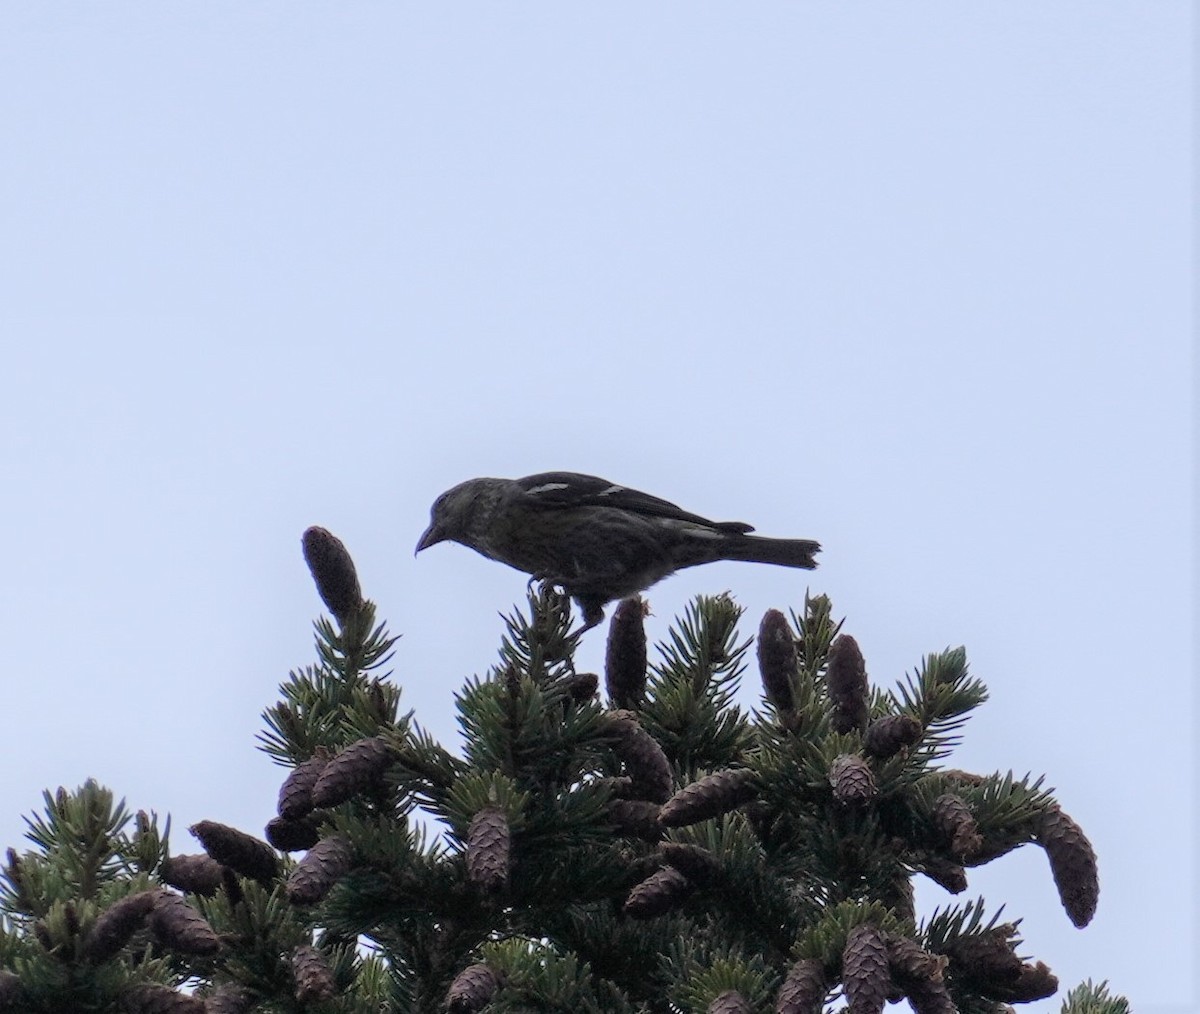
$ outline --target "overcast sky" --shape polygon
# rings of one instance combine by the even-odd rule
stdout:
[[[695,593],[731,590],[746,607],[747,637],[767,607],[800,608],[806,590],[829,593],[879,683],[892,684],[929,652],[961,643],[993,697],[968,726],[959,767],[1043,773],[1098,850],[1103,889],[1095,923],[1078,932],[1061,911],[1043,853],[1030,846],[972,873],[970,892],[1024,920],[1025,952],[1049,963],[1065,986],[1105,977],[1141,1011],[1196,1010],[1195,764],[1190,186],[1191,7],[1183,2],[461,4],[9,2],[0,7],[0,335],[0,514],[6,542],[0,633],[6,656],[0,846],[18,845],[42,789],[98,777],[134,806],[173,816],[176,852],[197,850],[184,827],[211,818],[261,833],[283,776],[254,745],[287,670],[313,661],[310,624],[321,608],[299,554],[302,529],[320,523],[343,538],[398,642],[394,676],[422,724],[454,743],[453,691],[495,661],[503,612],[524,599],[525,577],[452,544],[412,557],[435,494],[468,476],[587,470],[772,535],[818,538],[826,548],[814,575],[734,563],[687,571],[652,590],[654,639]],[[601,665],[604,631],[586,640],[582,666]],[[951,899],[932,885],[918,896],[924,913]],[[759,686],[752,670],[741,700],[752,707]]]

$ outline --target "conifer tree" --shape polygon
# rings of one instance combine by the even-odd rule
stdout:
[[[727,595],[698,598],[651,655],[639,599],[620,604],[609,626],[604,676],[575,671],[569,600],[550,587],[530,588],[526,609],[507,615],[498,660],[457,694],[462,754],[445,750],[400,705],[400,687],[385,674],[394,641],[361,591],[349,553],[329,532],[310,528],[302,546],[331,620],[316,622],[317,663],[291,674],[266,714],[260,747],[287,771],[264,839],[211,820],[190,829],[201,850],[177,855],[154,815],[131,815],[96,783],[46,796],[46,815],[30,820],[31,851],[10,853],[0,881],[0,1011],[277,1012],[593,1011],[598,1012],[817,1012],[841,998],[853,1014],[875,1014],[901,998],[915,1011],[993,1014],[1055,993],[1058,983],[1046,965],[1020,956],[1019,924],[975,899],[917,917],[911,884],[921,875],[960,895],[971,870],[1026,844],[1041,846],[1067,917],[1082,928],[1099,900],[1096,858],[1083,832],[1036,778],[966,772],[948,765],[969,714],[988,697],[960,647],[931,654],[893,690],[871,685],[864,656],[823,595],[807,597],[798,613],[767,612],[754,639],[739,635],[740,607]],[[1068,994],[1066,1014],[1121,1014],[1126,1002],[1089,983]],[[737,690],[754,664],[762,680],[762,703],[749,713],[736,703]]]

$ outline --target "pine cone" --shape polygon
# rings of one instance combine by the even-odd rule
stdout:
[[[993,988],[1015,982],[1021,974],[1023,965],[1015,950],[1016,925],[1004,922],[986,930],[960,935],[949,940],[944,947],[944,952],[949,958],[957,975],[987,995],[992,995]]]
[[[825,996],[828,990],[828,984],[822,963],[815,959],[810,958],[799,960],[793,964],[778,993],[776,1005],[776,1014],[820,1014],[823,1009]]]
[[[843,634],[836,637],[830,646],[825,676],[832,708],[831,723],[835,732],[842,733],[865,728],[868,717],[869,690],[864,659],[855,639],[848,635]]]
[[[685,843],[667,841],[661,843],[658,850],[667,865],[672,866],[682,872],[691,883],[699,887],[710,883],[722,874],[723,866],[713,853],[702,847]]]
[[[248,1014],[254,1005],[254,998],[252,993],[240,986],[228,982],[204,996],[204,1008],[205,1014]]]
[[[511,856],[511,832],[506,812],[497,807],[486,805],[475,814],[469,826],[466,847],[466,864],[469,879],[487,893],[500,893],[508,887]]]
[[[349,871],[353,852],[351,844],[346,838],[335,835],[320,840],[310,849],[293,870],[286,882],[286,893],[290,902],[299,905],[309,905],[321,901],[339,880]]]
[[[985,776],[969,772],[959,769],[948,769],[941,772],[944,777],[949,778],[967,785],[977,787],[986,784],[989,779]]]
[[[1072,923],[1079,928],[1086,926],[1093,917],[1098,903],[1099,885],[1096,855],[1089,841],[1078,824],[1055,804],[1042,815],[1036,833],[1036,839],[1046,852],[1061,902]]]
[[[667,827],[687,826],[729,812],[753,798],[757,794],[759,787],[757,776],[753,770],[743,768],[719,771],[708,775],[676,792],[663,806],[659,816],[660,823]]]
[[[279,857],[268,844],[235,828],[212,821],[201,821],[190,828],[191,833],[199,839],[206,852],[220,864],[233,870],[237,873],[265,884],[275,879],[279,871]]]
[[[48,953],[54,951],[56,946],[55,940],[46,924],[43,920],[39,919],[33,923],[32,927],[34,936],[42,948]]]
[[[222,865],[207,854],[173,856],[165,859],[160,866],[159,875],[165,883],[182,891],[207,897],[214,896],[222,883]]]
[[[361,739],[350,744],[329,761],[320,774],[312,791],[313,806],[328,807],[339,804],[367,790],[378,788],[386,771],[395,757],[386,737],[376,736]]]
[[[772,609],[765,613],[760,624],[757,645],[757,655],[761,678],[766,696],[778,713],[784,714],[792,712],[795,706],[793,684],[797,674],[799,661],[795,638],[784,614],[780,610]]]
[[[277,816],[267,823],[265,830],[267,841],[276,849],[286,852],[304,851],[313,847],[320,838],[320,821],[311,815],[293,821]]]
[[[1053,995],[1058,990],[1058,980],[1044,963],[1039,961],[1036,965],[1023,964],[1018,978],[1013,982],[997,988],[991,995],[996,999],[1008,1003],[1024,1003],[1046,998]]]
[[[177,992],[164,985],[149,983],[135,986],[124,991],[121,997],[121,1007],[130,1014],[205,1014],[206,1008],[204,1001],[196,997]]]
[[[647,675],[647,641],[644,625],[646,606],[640,596],[620,601],[610,623],[606,649],[605,672],[607,693],[612,707],[624,709],[637,709],[644,700]]]
[[[294,983],[294,997],[302,1004],[315,1003],[333,998],[336,991],[332,970],[325,953],[312,945],[302,945],[295,948],[291,955],[291,965]]]
[[[228,867],[222,867],[222,887],[231,908],[243,903],[244,896],[239,875]]]
[[[914,1014],[958,1014],[958,1008],[944,983],[939,982],[926,985],[922,984],[914,984],[907,989],[905,995]]]
[[[957,1014],[957,1009],[945,985],[944,972],[947,960],[944,956],[932,954],[922,949],[911,939],[889,935],[886,939],[892,978],[901,987],[915,1014]]]
[[[446,999],[451,1014],[474,1014],[488,1004],[500,987],[499,977],[485,964],[479,963],[466,967],[455,977],[448,990]]]
[[[658,821],[658,816],[661,809],[660,805],[646,800],[632,800],[616,799],[609,802],[607,810],[608,817],[621,833],[649,841],[657,841],[663,837],[663,830]]]
[[[968,859],[974,855],[982,845],[982,839],[974,816],[965,802],[957,794],[945,793],[936,798],[933,805],[933,817],[936,826],[950,852],[956,859],[963,860]]]
[[[128,895],[110,905],[94,922],[83,945],[83,957],[91,963],[101,963],[115,956],[144,924],[156,902],[157,890],[142,890]]]
[[[964,891],[968,885],[964,868],[960,865],[935,856],[925,856],[922,860],[919,867],[920,871],[948,892],[954,894],[958,894]]]
[[[871,924],[859,924],[848,935],[842,957],[843,963],[842,977],[849,1014],[880,1014],[892,988],[887,947],[883,934]]]
[[[663,867],[634,887],[628,895],[624,905],[624,911],[633,918],[642,919],[649,919],[665,913],[675,907],[693,890],[693,886],[680,871],[669,865]]]
[[[19,977],[10,970],[0,970],[0,1009],[6,1009],[14,1005],[20,997],[21,991],[21,985]]]
[[[707,1009],[707,1014],[751,1014],[752,1008],[750,1004],[740,992],[731,989],[723,992],[713,999]]]
[[[868,726],[864,736],[863,749],[868,756],[884,759],[895,755],[919,742],[924,732],[920,722],[910,715],[889,715],[878,718]]]
[[[890,934],[885,937],[892,977],[904,988],[913,983],[939,983],[944,981],[944,971],[948,961],[947,956],[934,954],[921,948],[915,941],[909,938]]]
[[[343,543],[324,528],[313,526],[304,531],[302,545],[304,556],[320,595],[327,607],[343,627],[364,603],[354,564]]]
[[[151,931],[157,940],[167,949],[179,953],[199,955],[210,955],[220,951],[220,941],[215,931],[199,912],[189,904],[184,897],[164,889],[155,891],[154,905],[149,918]]]
[[[13,848],[9,847],[6,853],[6,860],[4,874],[14,895],[14,907],[24,911],[34,910],[38,907],[30,894],[29,886],[25,883],[25,873],[24,862]]]
[[[326,751],[322,750],[311,758],[296,766],[285,780],[280,789],[277,806],[277,812],[280,817],[291,820],[302,818],[313,810],[312,792],[320,774],[330,759]]]
[[[829,778],[835,800],[844,805],[860,805],[868,802],[876,796],[876,783],[870,767],[860,756],[852,754],[841,754],[830,765]]]
[[[597,674],[588,672],[567,675],[554,682],[553,686],[565,690],[573,701],[578,704],[582,704],[594,699],[599,685],[599,678]]]
[[[670,763],[658,743],[642,728],[633,712],[625,710],[609,712],[604,727],[611,737],[613,750],[624,763],[633,780],[636,794],[658,803],[665,803],[672,793],[673,779]]]
[[[596,787],[603,787],[609,791],[611,799],[630,799],[634,798],[633,780],[627,776],[605,776],[594,779],[590,784]]]

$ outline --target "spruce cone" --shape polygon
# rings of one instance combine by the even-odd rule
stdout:
[[[1024,828],[997,829],[993,827],[992,833],[983,835],[979,846],[964,864],[973,867],[984,865],[1010,852],[1019,846],[1034,840],[1033,833]]]
[[[369,789],[377,788],[381,783],[383,776],[393,759],[393,752],[386,738],[381,735],[362,739],[350,744],[329,761],[320,774],[312,791],[313,806],[327,807],[339,804]]]
[[[986,784],[988,780],[988,776],[984,776],[959,769],[947,769],[942,772],[943,776],[960,782],[964,784],[977,787]]]
[[[659,804],[644,800],[636,800],[614,799],[608,805],[608,817],[621,833],[649,841],[657,841],[663,837],[663,829],[657,820],[661,808]]]
[[[1023,964],[1018,978],[1013,982],[997,988],[991,995],[998,1000],[1009,1003],[1023,1003],[1046,998],[1053,995],[1058,989],[1058,979],[1045,964],[1039,961],[1036,965]]]
[[[230,983],[219,987],[204,997],[204,1008],[205,1014],[248,1014],[254,1004],[254,997],[249,991],[237,985]]]
[[[310,905],[322,900],[332,888],[350,869],[352,856],[352,847],[349,841],[343,837],[335,835],[319,840],[300,861],[287,879],[285,891],[290,902],[299,905]]]
[[[173,856],[165,859],[160,866],[159,875],[165,883],[182,891],[207,897],[213,896],[220,887],[222,880],[222,865],[207,854]]]
[[[594,779],[590,784],[594,786],[606,788],[609,792],[611,799],[629,799],[634,798],[633,791],[633,780],[627,776],[605,776]]]
[[[155,892],[153,908],[149,918],[151,931],[157,940],[167,949],[180,953],[200,955],[211,955],[220,950],[221,944],[215,931],[199,912],[188,903],[184,897],[164,889],[160,889]]]
[[[115,956],[145,922],[156,902],[157,890],[143,890],[126,896],[109,906],[94,922],[83,945],[83,957],[91,963],[101,963]]]
[[[843,633],[835,638],[830,647],[825,677],[832,707],[831,723],[835,732],[842,733],[865,728],[868,716],[869,691],[864,659],[855,639]]]
[[[667,827],[687,826],[729,812],[753,798],[757,794],[759,786],[755,772],[744,768],[719,771],[706,776],[676,792],[663,806],[659,816],[660,823]]]
[[[487,893],[499,893],[507,888],[510,870],[511,850],[511,832],[506,813],[498,807],[486,806],[475,814],[469,826],[466,847],[466,865],[469,879]]]
[[[276,849],[286,852],[304,851],[313,847],[320,838],[320,821],[311,815],[294,820],[276,817],[267,823],[265,830],[267,841]]]
[[[842,754],[836,758],[830,766],[829,777],[835,800],[844,805],[860,805],[868,802],[876,796],[876,786],[874,776],[869,765],[860,756],[852,754]]]
[[[303,553],[319,593],[330,612],[343,627],[364,603],[354,564],[343,543],[324,528],[313,526],[305,531],[302,538]]]
[[[1021,973],[1023,965],[1015,950],[1016,925],[1006,922],[982,931],[959,935],[946,943],[944,950],[954,966],[956,974],[989,996],[993,988],[1015,982]]]
[[[191,833],[199,839],[206,852],[219,863],[242,875],[265,884],[273,880],[279,873],[279,857],[268,844],[235,828],[212,821],[201,821],[190,828]]]
[[[982,840],[977,823],[967,804],[957,794],[945,793],[936,798],[933,805],[933,817],[939,832],[952,855],[959,860],[969,859],[978,851],[982,844]]]
[[[1080,929],[1089,923],[1094,915],[1098,902],[1099,886],[1096,855],[1089,841],[1078,824],[1055,804],[1041,818],[1036,833],[1036,839],[1046,852],[1062,905],[1074,925]]]
[[[623,709],[637,709],[644,700],[647,674],[647,641],[644,625],[646,606],[640,596],[623,600],[617,607],[610,623],[606,648],[605,671],[606,685],[611,707]]]
[[[196,997],[177,992],[164,985],[150,983],[135,986],[123,992],[121,998],[121,1007],[130,1014],[205,1014],[206,1008],[204,1001]]]
[[[313,810],[312,792],[319,776],[329,760],[328,754],[322,750],[306,761],[296,766],[285,780],[280,789],[277,806],[277,812],[280,817],[291,820],[302,818]]]
[[[291,965],[294,983],[294,997],[302,1004],[315,1003],[332,998],[336,992],[332,969],[325,954],[316,947],[309,945],[300,945],[293,950],[291,956]]]
[[[936,955],[925,950],[910,938],[888,934],[886,938],[891,974],[900,986],[906,987],[913,983],[941,983],[944,979],[944,970],[949,960],[943,955]]]
[[[0,1009],[5,1009],[14,1005],[21,994],[21,984],[18,976],[9,970],[0,970]]]
[[[642,728],[633,712],[625,710],[609,712],[605,726],[611,737],[614,751],[624,763],[633,781],[636,795],[663,804],[671,796],[673,781],[670,763],[658,743]]]
[[[56,945],[53,937],[49,929],[43,920],[39,919],[33,923],[33,932],[35,937],[40,945],[45,951],[50,952],[54,951]]]
[[[634,887],[628,895],[624,905],[624,911],[633,918],[642,919],[649,919],[665,913],[678,905],[692,891],[693,886],[680,871],[669,865],[663,867]]]
[[[731,989],[723,992],[713,999],[707,1009],[707,1014],[751,1014],[752,1008],[750,1004],[740,992]]]
[[[821,1014],[828,985],[822,963],[815,959],[809,958],[799,960],[793,964],[778,993],[776,1005],[776,1014]]]
[[[915,983],[907,988],[905,995],[914,1014],[958,1014],[958,1009],[944,982],[925,984]]]
[[[718,877],[724,871],[721,862],[707,849],[691,844],[667,841],[660,844],[658,851],[666,863],[682,872],[691,883],[697,886],[704,886]]]
[[[793,711],[795,707],[793,681],[797,674],[799,661],[795,638],[784,614],[780,610],[772,609],[765,613],[760,624],[757,645],[757,655],[761,678],[766,696],[777,711],[783,714]]]
[[[892,988],[887,947],[883,934],[871,924],[861,924],[849,932],[842,955],[843,963],[842,977],[849,1014],[880,1014]]]
[[[222,886],[230,906],[235,907],[244,901],[244,893],[241,886],[241,880],[236,872],[227,867],[222,867]]]
[[[927,952],[910,939],[888,935],[887,940],[890,968],[893,980],[903,989],[915,1014],[957,1014],[957,1009],[946,987],[944,980],[945,957]]]
[[[925,856],[921,862],[919,870],[949,893],[958,894],[965,890],[967,886],[967,880],[965,870],[961,865],[934,856]]]
[[[916,744],[923,734],[923,729],[919,721],[909,715],[889,715],[878,718],[869,725],[864,736],[863,747],[865,753],[869,756],[881,759],[893,756]]]
[[[500,987],[499,977],[485,964],[479,963],[466,967],[455,977],[448,990],[446,999],[451,1014],[474,1014],[488,1004]]]
[[[599,679],[597,674],[588,672],[566,675],[555,682],[553,686],[565,689],[574,703],[581,704],[593,700],[598,689]]]

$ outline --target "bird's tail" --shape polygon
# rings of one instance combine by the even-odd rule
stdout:
[[[773,538],[745,535],[728,538],[721,546],[722,557],[729,560],[762,563],[813,570],[817,565],[813,555],[821,550],[820,543],[810,540]]]

